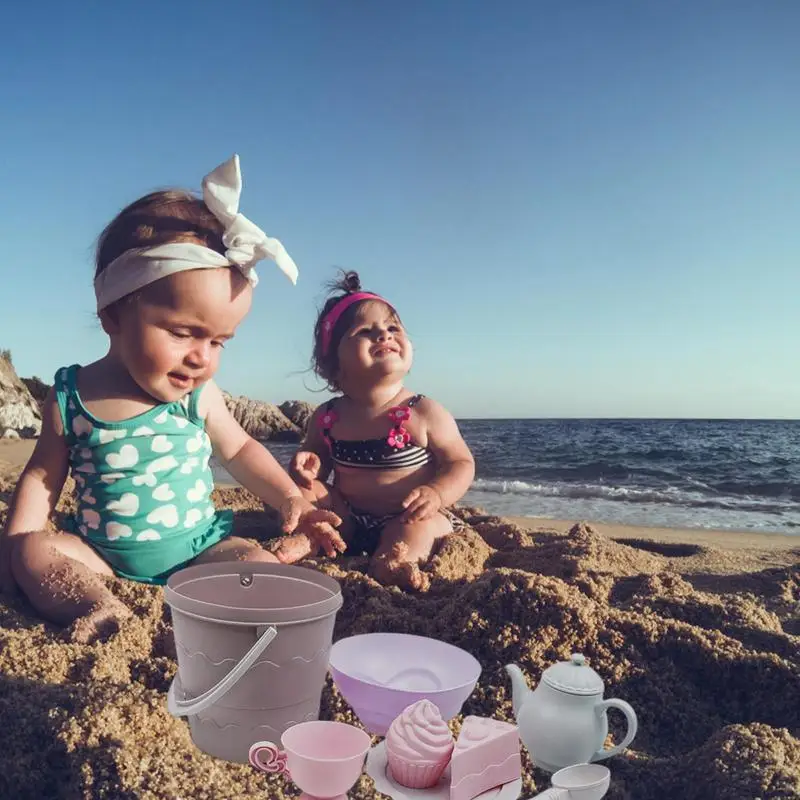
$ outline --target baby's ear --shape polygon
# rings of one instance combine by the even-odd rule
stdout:
[[[120,330],[118,309],[114,303],[110,306],[100,311],[98,315],[104,332],[108,335],[113,335],[118,334]]]

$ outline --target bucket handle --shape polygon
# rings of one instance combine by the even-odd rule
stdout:
[[[277,628],[269,626],[251,648],[233,668],[213,687],[191,700],[179,700],[177,695],[181,685],[178,673],[176,674],[168,690],[167,699],[168,710],[174,717],[182,717],[195,715],[207,709],[225,695],[249,669],[260,655],[277,635]]]

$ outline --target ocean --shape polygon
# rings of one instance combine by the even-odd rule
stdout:
[[[800,421],[672,420],[560,420],[521,419],[515,420],[459,420],[461,430],[476,459],[476,480],[464,501],[496,514],[586,520],[637,525],[721,529],[800,534]],[[297,445],[266,443],[275,456],[286,466]],[[217,469],[218,478],[231,480],[222,470]]]

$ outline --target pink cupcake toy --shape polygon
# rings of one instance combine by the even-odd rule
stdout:
[[[442,718],[438,708],[430,701],[423,699],[406,708],[392,723],[386,737],[386,750],[389,768],[395,781],[405,787],[413,789],[425,789],[436,785],[450,761],[454,746],[454,740],[449,728]]]

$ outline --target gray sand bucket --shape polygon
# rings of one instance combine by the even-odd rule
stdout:
[[[318,719],[322,690],[328,666],[335,617],[343,601],[338,583],[330,577],[309,569],[284,565],[232,562],[192,566],[172,574],[165,588],[165,600],[171,608],[179,668],[168,693],[168,710],[175,716],[188,717],[193,743],[208,754],[230,761],[248,763],[249,747],[258,740],[280,741],[281,734],[294,724]]]

